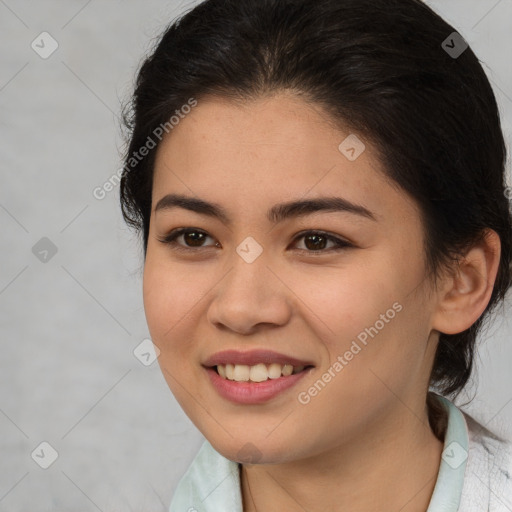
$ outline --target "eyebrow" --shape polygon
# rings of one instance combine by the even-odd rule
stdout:
[[[274,205],[267,211],[267,219],[273,223],[279,223],[287,219],[300,217],[319,212],[344,212],[358,215],[376,221],[375,214],[363,206],[351,202],[341,197],[320,197],[307,200],[298,200]],[[156,205],[154,209],[155,213],[159,211],[172,209],[177,207],[221,220],[224,224],[231,225],[232,219],[224,208],[218,204],[209,202],[196,198],[178,194],[168,194],[161,198]]]

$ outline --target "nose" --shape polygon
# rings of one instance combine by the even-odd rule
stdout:
[[[235,254],[232,267],[215,289],[213,298],[210,303],[207,315],[208,320],[218,328],[225,329],[241,334],[247,335],[269,326],[283,326],[288,322],[291,316],[292,303],[291,298],[292,293],[283,282],[284,280],[277,270],[269,266],[266,258],[262,255],[250,264]]]

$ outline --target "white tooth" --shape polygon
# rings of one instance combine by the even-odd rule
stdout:
[[[293,366],[288,364],[287,364],[282,367],[282,375],[284,376],[288,376],[292,374],[293,370]]]
[[[265,382],[268,378],[272,379],[276,379],[282,376],[287,376],[298,373],[304,370],[304,366],[293,367],[292,365],[288,364],[282,365],[278,363],[273,363],[267,366],[266,364],[260,363],[254,366],[229,364],[223,365],[217,365],[217,370],[219,375],[224,378],[235,381],[244,382],[250,381],[257,382]]]
[[[250,380],[256,382],[262,382],[267,380],[268,376],[268,372],[265,364],[261,363],[250,367]]]
[[[249,381],[250,371],[250,367],[247,365],[235,365],[234,369],[233,378],[234,380],[239,381]]]
[[[276,379],[281,377],[282,366],[277,363],[273,363],[269,365],[268,370],[268,375],[270,379]]]
[[[233,380],[234,378],[234,365],[232,364],[226,364],[225,369],[225,371],[227,379]]]

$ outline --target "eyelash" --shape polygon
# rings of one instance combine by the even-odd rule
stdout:
[[[300,251],[306,253],[309,255],[317,256],[334,251],[339,251],[355,247],[355,246],[347,241],[321,231],[311,230],[300,233],[295,237],[294,242],[295,243],[299,240],[309,235],[318,235],[334,243],[335,247],[328,249],[313,250],[303,249],[297,249]],[[173,250],[188,252],[197,252],[214,246],[201,246],[194,248],[181,245],[177,243],[176,239],[180,236],[189,233],[196,233],[205,235],[209,237],[207,233],[201,230],[192,228],[179,228],[170,232],[169,234],[162,238],[157,239],[162,243],[171,246]]]

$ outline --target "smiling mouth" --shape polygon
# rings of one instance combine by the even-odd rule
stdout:
[[[240,382],[262,382],[273,379],[277,379],[300,373],[314,366],[310,365],[304,366],[293,366],[289,364],[284,364],[274,363],[268,364],[260,363],[254,366],[234,364],[218,365],[212,367],[218,375],[226,380]]]

